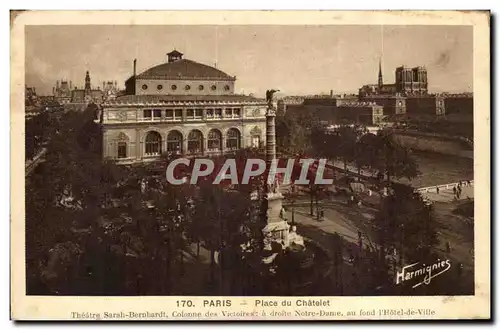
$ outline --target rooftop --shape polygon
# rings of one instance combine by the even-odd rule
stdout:
[[[187,59],[179,59],[171,62],[164,63],[153,67],[137,75],[138,79],[207,79],[226,80],[236,80],[236,78],[216,68]]]

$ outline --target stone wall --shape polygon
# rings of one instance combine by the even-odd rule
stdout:
[[[436,135],[423,133],[398,133],[394,136],[402,145],[412,149],[423,151],[427,151],[473,159],[473,150],[470,149],[465,142],[457,138]]]

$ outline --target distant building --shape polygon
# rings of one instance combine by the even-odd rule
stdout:
[[[305,97],[303,96],[287,96],[280,98],[277,103],[277,114],[279,115],[283,115],[286,111],[287,110],[287,106],[292,105],[301,105],[304,101]]]
[[[116,98],[119,94],[120,91],[119,90],[117,86],[117,81],[106,81],[108,82],[103,82],[103,86],[102,91],[103,89],[103,95],[104,99],[109,100],[107,99],[112,99]]]
[[[193,155],[210,155],[233,152],[244,147],[259,147],[265,143],[266,111],[267,104],[265,100],[245,95],[234,94],[236,78],[216,68],[184,58],[182,53],[175,50],[167,54],[167,61],[136,75],[136,60],[134,60],[133,74],[125,83],[125,95],[103,102],[102,124],[103,134],[103,157],[125,163],[143,162],[158,159],[163,153]]]
[[[426,95],[425,97],[417,96],[408,96],[406,99],[406,113],[408,116],[429,115],[440,116],[445,115],[445,101],[443,97],[436,95]]]
[[[403,115],[407,112],[406,109],[406,97],[399,95],[378,95],[374,94],[376,95],[371,95],[360,98],[362,101],[374,103],[383,107],[384,115],[391,118],[395,115]]]
[[[77,107],[81,106],[85,107],[87,104],[92,103],[100,104],[103,101],[104,95],[103,91],[98,86],[97,89],[91,87],[91,80],[90,76],[89,71],[86,72],[84,88],[79,89],[75,85],[73,89],[72,81],[57,80],[55,88],[53,86],[53,96],[55,97],[56,101],[63,105],[68,105],[71,107]]]
[[[433,116],[444,116],[448,114],[458,113],[471,117],[473,112],[473,97],[471,93],[451,94],[447,93],[439,94],[428,94],[428,79],[427,70],[421,66],[410,68],[403,66],[396,68],[395,73],[395,84],[383,84],[383,80],[380,61],[379,66],[378,84],[374,85],[364,85],[359,90],[359,101],[373,102],[384,107],[384,114],[390,121],[402,119],[410,117],[415,118]]]
[[[450,114],[450,115],[454,114],[467,116],[473,118],[473,97],[472,93],[456,93],[454,94],[440,94],[441,98],[442,96],[444,100],[446,114]]]
[[[88,70],[85,77],[85,84],[83,89],[79,89],[75,87],[71,92],[71,103],[84,103],[86,104],[91,103],[95,103],[100,104],[103,100],[103,92],[98,86],[97,89],[93,89],[91,85],[91,80],[90,75]]]
[[[395,71],[395,84],[384,84],[381,65],[381,60],[379,62],[378,84],[373,84],[363,85],[359,90],[359,98],[370,97],[376,95],[424,95],[428,94],[427,71],[424,67],[407,68],[406,66],[397,67]]]
[[[363,125],[380,125],[384,120],[384,107],[371,102],[360,102],[353,98],[349,99],[340,97],[336,98],[332,97],[325,97],[321,98],[317,98],[309,98],[304,100],[303,104],[295,105],[288,105],[286,115],[289,116],[294,116],[299,113],[308,112],[318,117],[321,122],[326,125],[354,124]]]
[[[396,68],[395,74],[396,78],[395,87],[395,91],[404,95],[425,95],[428,93],[427,70],[423,67],[420,66],[412,68],[408,68],[404,66]]]
[[[36,93],[36,88],[34,87],[29,87],[25,85],[25,105],[33,105],[37,104],[39,99]]]
[[[71,102],[72,100],[71,89],[72,91],[72,82],[70,81],[66,81],[62,80],[60,81],[58,80],[55,87],[53,87],[53,96],[55,97],[56,101],[60,103],[61,104],[66,104]]]

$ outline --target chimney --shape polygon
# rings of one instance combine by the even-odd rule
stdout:
[[[332,99],[333,95],[333,90],[330,90],[330,96]]]
[[[70,79],[69,86],[70,91],[72,88],[72,82]]]
[[[136,74],[136,67],[137,59],[134,59],[133,64],[133,75],[135,78]]]

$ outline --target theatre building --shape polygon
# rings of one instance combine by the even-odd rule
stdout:
[[[103,153],[105,158],[114,159],[121,163],[143,162],[158,159],[163,153],[191,155],[210,155],[233,152],[238,149],[246,147],[259,147],[265,143],[266,105],[265,100],[234,93],[236,77],[231,76],[216,68],[183,58],[183,54],[175,50],[167,54],[167,61],[136,75],[136,61],[134,60],[133,75],[125,82],[126,90],[125,94],[103,104],[101,121],[103,130]]]

